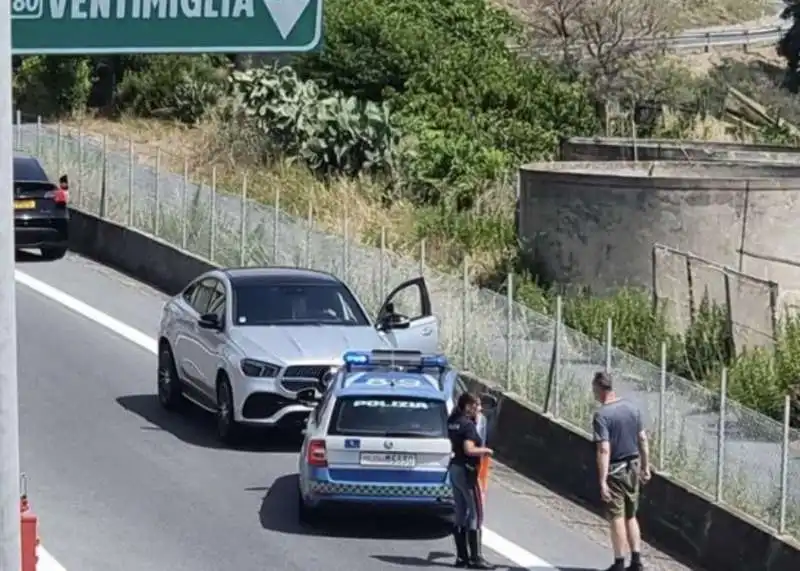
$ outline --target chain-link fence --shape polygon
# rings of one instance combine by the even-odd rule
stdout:
[[[737,354],[749,348],[774,346],[777,324],[777,312],[779,300],[778,284],[733,269],[684,251],[656,243],[653,248],[653,294],[658,302],[666,305],[667,314],[676,330],[685,332],[697,317],[704,300],[723,310]]]
[[[554,320],[512,301],[512,297],[470,285],[466,259],[462,275],[449,275],[426,267],[423,259],[402,258],[383,248],[368,247],[348,240],[345,223],[344,237],[326,234],[314,228],[312,212],[305,221],[279,212],[280,194],[272,206],[248,200],[246,183],[238,196],[216,192],[215,185],[198,182],[185,168],[183,173],[165,172],[161,159],[126,141],[69,133],[57,125],[45,125],[35,120],[30,123],[18,122],[15,132],[16,149],[39,156],[53,177],[67,172],[71,181],[71,196],[74,207],[151,234],[221,265],[298,265],[331,272],[348,282],[372,311],[376,309],[392,285],[424,273],[441,326],[442,349],[462,368],[495,382],[542,409],[546,394],[552,394],[549,409],[568,422],[586,431],[593,408],[589,382],[594,371],[610,366],[615,371],[619,393],[641,405],[657,444],[653,446],[662,468],[690,485],[719,497],[777,527],[781,495],[788,499],[789,525],[800,526],[793,518],[800,513],[800,462],[787,462],[789,487],[780,486],[781,458],[786,457],[782,425],[756,412],[729,404],[724,427],[731,430],[725,448],[718,447],[719,396],[651,364],[562,326],[556,339]],[[719,457],[724,459],[725,475],[719,488],[715,485]],[[550,374],[554,355],[560,356],[555,375]],[[558,379],[558,385],[548,391],[548,379]]]

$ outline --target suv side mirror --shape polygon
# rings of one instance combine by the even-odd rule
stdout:
[[[221,330],[222,326],[217,315],[215,314],[204,314],[199,318],[198,323],[199,326],[204,329],[215,330]]]

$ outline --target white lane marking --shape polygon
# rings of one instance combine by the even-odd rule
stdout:
[[[42,295],[66,307],[152,353],[157,355],[157,340],[134,328],[96,309],[60,290],[15,269],[15,280]],[[541,571],[548,569],[556,569],[556,567],[528,551],[487,528],[483,528],[482,541],[484,545],[523,569],[534,569]],[[60,566],[52,568],[46,568],[42,571],[66,571]]]
[[[66,569],[48,552],[40,545],[37,549],[38,560],[36,566],[36,571],[66,571]]]

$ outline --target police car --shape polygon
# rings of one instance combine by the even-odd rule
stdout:
[[[309,417],[299,459],[299,514],[301,521],[312,522],[318,517],[321,508],[352,503],[420,508],[446,514],[452,511],[452,494],[447,475],[451,452],[446,420],[459,396],[467,389],[443,356],[410,351],[345,352],[342,366],[325,390],[323,398]],[[485,434],[486,421],[481,425]]]

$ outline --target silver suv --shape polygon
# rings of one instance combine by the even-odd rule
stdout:
[[[424,279],[420,277],[403,283],[390,293],[374,320],[370,319],[363,305],[348,286],[330,274],[298,268],[267,267],[212,270],[200,276],[165,304],[160,324],[158,370],[158,398],[163,407],[173,411],[187,400],[215,414],[218,436],[223,442],[234,443],[243,425],[296,427],[301,430],[315,403],[307,395],[316,394],[334,376],[346,350],[367,347],[415,350],[427,354],[438,350],[438,322],[431,310],[430,298]],[[410,307],[400,307],[411,296]]]

